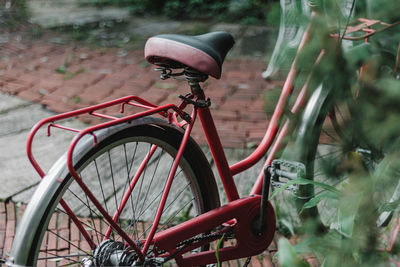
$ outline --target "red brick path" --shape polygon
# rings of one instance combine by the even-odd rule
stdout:
[[[92,49],[79,45],[57,45],[43,41],[25,42],[11,38],[10,42],[0,46],[0,87],[2,92],[16,95],[24,99],[40,103],[47,106],[51,110],[57,112],[64,112],[128,95],[137,95],[157,105],[168,103],[179,103],[178,95],[188,93],[187,82],[170,79],[165,81],[160,81],[158,72],[153,71],[154,67],[147,64],[144,60],[142,51],[127,51],[119,49]],[[206,95],[212,99],[212,113],[214,117],[224,145],[228,147],[244,147],[251,142],[258,142],[266,129],[266,116],[263,110],[263,92],[274,86],[273,83],[264,81],[261,77],[261,72],[265,67],[264,63],[253,59],[232,59],[224,62],[222,80],[211,78],[204,84]],[[200,142],[204,142],[198,124],[194,134]]]
[[[0,202],[0,257],[7,257],[9,252],[10,252],[12,243],[15,233],[17,223],[21,219],[23,211],[25,210],[25,204],[18,205],[18,206],[11,202]]]

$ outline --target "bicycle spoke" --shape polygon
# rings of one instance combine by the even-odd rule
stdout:
[[[136,220],[135,217],[136,219],[136,210],[134,208],[132,192],[134,190],[130,190],[130,197],[132,213],[133,219]],[[130,174],[131,169],[133,165],[133,160],[136,154],[137,149],[138,145],[137,141],[136,143],[134,153],[132,157],[131,166],[130,164],[129,173]],[[131,183],[131,179],[129,177],[129,184]],[[137,230],[137,226],[135,226],[136,228],[136,232]]]
[[[139,214],[138,218],[145,213],[148,208],[160,197],[163,192],[163,190],[157,194],[157,195],[143,211]],[[179,195],[181,195],[185,190],[186,189],[190,186],[190,183],[188,183],[178,194],[178,195],[174,200],[174,201],[167,206],[164,210],[165,211],[176,201],[178,200]],[[130,228],[133,224],[136,224],[137,226],[138,221],[131,221],[133,222],[129,225],[128,225],[126,229]],[[139,240],[143,235],[143,234],[138,238]],[[144,233],[149,229],[150,228],[146,229]],[[190,200],[191,201],[194,199]]]
[[[160,156],[159,154],[158,158],[153,174],[146,192],[145,197],[143,201],[143,203],[141,207],[142,207],[140,211],[139,210],[139,214],[141,214],[144,206],[146,202],[148,195],[149,192],[151,188],[151,186],[155,177],[156,172],[157,172],[160,160],[164,152],[165,151],[161,151]],[[143,178],[144,180],[144,177]]]
[[[154,203],[163,192],[163,190],[161,190],[157,195],[147,206],[144,210],[137,218],[141,218],[139,217],[144,214],[149,207]],[[137,225],[137,222],[140,220],[136,219],[138,220],[131,220],[131,224],[127,226],[130,227],[134,225]]]
[[[113,169],[111,159],[110,150],[107,151],[109,162],[110,170],[111,174],[112,182],[114,192],[113,196],[114,194],[115,205],[117,213],[118,213],[118,218],[119,216],[119,212],[117,199],[115,186],[115,182]]]
[[[180,195],[190,186],[190,183],[187,184],[187,185],[183,187],[183,189],[179,192],[177,196],[176,195],[174,199],[171,203],[170,202],[168,206],[164,208],[164,211],[167,211],[172,205],[173,204],[178,200]]]
[[[68,191],[72,194],[85,206],[90,209],[91,209],[84,201],[73,192],[68,188],[67,191]],[[92,211],[95,215],[95,216],[100,218],[103,217],[98,214],[93,210]],[[111,226],[107,221],[103,220],[110,228]]]
[[[146,172],[148,167],[148,165],[147,163],[143,171],[142,178],[142,179],[140,183],[138,195],[139,197],[141,194],[141,192],[144,180],[146,176]],[[153,145],[149,144],[149,149],[147,155],[150,155],[150,153],[152,146]],[[136,211],[139,203],[139,201],[137,201],[135,207],[135,209]]]
[[[172,205],[173,203],[179,199],[179,197],[185,190],[190,184],[189,182],[179,193],[174,199],[164,210],[164,212],[168,210]],[[190,200],[189,201],[189,202],[184,205],[185,206],[181,208],[177,213],[172,216],[173,219],[176,215],[178,213],[183,210],[183,209],[187,204],[192,202],[194,200],[192,199]],[[146,233],[149,228],[139,237],[140,238]],[[163,229],[165,229],[165,227],[163,227],[163,228],[157,231],[157,232]],[[162,224],[163,226],[163,223],[159,223]],[[162,191],[160,194],[161,195]],[[168,222],[169,224],[169,221]]]
[[[194,199],[193,197],[192,199],[190,199],[187,203],[183,205],[181,209],[179,210],[169,218],[167,220],[165,223],[160,223],[164,226],[159,230],[158,231],[164,230],[167,225],[168,227],[168,225],[177,215],[178,214],[188,205],[191,204]]]
[[[90,225],[83,221],[79,220],[80,223],[85,226],[89,228],[93,231],[96,231],[96,234],[98,234],[102,236],[102,238],[105,238],[106,237],[102,232],[98,231],[95,229]],[[69,214],[59,208],[56,208],[56,210],[65,214],[68,216],[69,216]],[[106,221],[102,220],[103,223],[106,223]]]
[[[168,223],[173,220],[172,219],[176,217],[176,215],[184,209],[188,204],[192,202],[193,199],[189,201],[181,208],[174,214],[173,214],[171,219],[166,222]],[[139,237],[139,239],[142,238],[153,225],[152,223],[148,228],[143,231],[143,232]],[[164,227],[168,225],[164,223],[163,228],[159,229],[157,232],[161,231],[162,230],[166,228]]]
[[[98,232],[96,228],[96,224],[95,224],[92,212],[92,209],[90,207],[89,200],[87,195],[85,195],[89,209],[90,214],[90,218],[92,222],[92,224],[95,230],[97,242],[100,243],[97,232]]]
[[[75,263],[81,263],[78,261],[70,259],[72,257],[87,256],[92,256],[89,254],[76,254],[62,255],[58,255],[50,252],[46,252],[48,253],[46,254],[53,255],[52,257],[43,257],[38,260],[47,260],[62,259],[66,259]],[[61,265],[64,266],[66,265]]]
[[[146,192],[145,198],[144,198],[142,206],[140,212],[139,210],[139,215],[136,219],[135,216],[135,212],[133,215],[132,222],[134,222],[135,226],[134,233],[138,234],[137,227],[137,223],[140,217],[140,215],[142,212],[144,206],[146,202],[148,195],[149,191],[153,188],[151,187],[157,171],[159,163],[161,159],[164,152],[163,150],[158,157],[156,158],[158,158],[155,169],[152,176],[150,183]],[[130,228],[131,224],[127,226]],[[130,234],[130,229],[129,231],[129,236]]]
[[[321,131],[334,141],[337,141],[337,138],[332,135],[333,134],[327,133],[329,132],[325,129],[321,129],[323,130]]]
[[[103,198],[104,203],[107,213],[109,213],[106,199],[105,197],[103,188],[100,176],[99,170],[98,168],[96,159],[92,162],[94,162],[96,170],[97,176],[100,186]]]
[[[125,161],[126,165],[127,177],[124,187],[123,192],[126,192],[127,186],[130,185],[131,181],[130,176],[130,172],[133,165],[134,158],[136,153],[137,144],[136,142],[135,150],[133,154],[129,165],[128,160],[126,147],[126,144],[124,144],[124,153]],[[135,218],[135,213],[133,207],[132,190],[130,190],[130,198],[132,206],[133,217]],[[122,205],[123,197],[124,196],[122,193],[121,197],[120,206]],[[125,249],[127,245],[125,243],[124,248]],[[131,235],[129,234],[128,234],[129,236]]]
[[[141,195],[141,192],[143,184],[146,174],[148,164],[146,164],[143,170],[143,172],[138,178],[139,180],[141,175],[142,178],[139,188],[138,197]],[[140,215],[135,218],[136,214],[134,213],[132,214],[133,218],[132,217],[131,222],[133,222],[133,225],[132,223],[127,227],[135,226],[134,233],[138,233],[137,225],[137,221],[139,220]],[[146,157],[149,157],[151,154],[152,145],[150,143],[149,145],[149,149]],[[132,205],[132,210],[136,211],[138,210],[138,206],[139,200],[138,201],[137,199],[136,204],[134,209]],[[134,190],[131,190],[131,194],[130,195],[132,199],[132,191]],[[147,160],[150,161],[150,159]],[[154,152],[153,155],[155,152],[154,150]],[[130,231],[129,234],[130,236]]]

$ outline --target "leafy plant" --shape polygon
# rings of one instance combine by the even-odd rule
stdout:
[[[339,106],[344,96],[353,99],[349,108],[350,120],[342,115],[341,120],[343,128],[340,140],[334,140],[344,152],[338,161],[328,160],[321,170],[328,177],[327,182],[311,181],[300,177],[287,183],[284,187],[296,184],[303,185],[314,185],[318,193],[301,207],[303,212],[324,202],[330,202],[337,211],[325,232],[316,232],[316,221],[312,218],[300,228],[293,227],[294,231],[286,231],[285,234],[292,232],[299,242],[293,245],[283,237],[279,242],[278,260],[282,266],[309,266],[304,260],[309,254],[313,255],[321,266],[390,266],[399,262],[399,241],[395,242],[398,229],[400,195],[393,193],[399,182],[400,172],[400,128],[399,124],[400,116],[400,85],[399,64],[396,58],[400,52],[400,41],[399,26],[388,31],[377,34],[369,39],[370,44],[354,43],[342,44],[355,47],[343,54],[327,54],[325,63],[315,70],[315,75],[321,79],[326,77],[326,73],[335,77],[335,81],[330,81],[335,88],[332,95]],[[357,1],[351,21],[361,15],[367,15],[371,18],[377,18],[390,23],[400,20],[399,14],[392,10],[399,8],[399,2],[387,0],[383,6],[379,1]],[[299,58],[299,69],[306,70],[312,69],[314,56],[321,46],[326,47],[332,40],[329,34],[331,30],[320,27],[316,31],[310,47]],[[336,12],[339,1],[333,0],[323,1],[329,18],[321,17],[333,26],[343,26],[349,18],[344,16],[340,19]],[[392,212],[390,216],[381,220],[382,211]],[[273,192],[273,198],[282,193],[283,188]],[[285,217],[278,217],[278,224],[284,225]],[[352,1],[347,1],[348,8],[353,5]],[[277,216],[284,214],[277,208]],[[348,83],[346,87],[336,86]],[[342,58],[339,65],[338,58]],[[360,72],[360,65],[364,66]]]
[[[221,238],[218,240],[217,245],[215,251],[215,253],[217,261],[217,267],[220,267],[221,265],[221,263],[219,255],[219,250],[221,247],[225,238],[225,234],[223,234]]]
[[[22,25],[26,23],[29,17],[29,13],[26,2],[25,0],[10,0],[8,1],[4,1],[0,6],[0,25],[2,25],[2,30],[6,29],[9,30],[17,27]]]
[[[93,5],[99,7],[105,7],[111,5],[122,6],[130,9],[132,13],[140,15],[160,15],[175,19],[196,19],[232,22],[246,24],[264,24],[269,16],[268,22],[277,22],[279,19],[279,1],[244,0],[223,0],[219,1],[203,0],[172,0],[168,1],[152,0],[88,0],[81,1],[81,5]],[[272,9],[271,16],[265,15]]]

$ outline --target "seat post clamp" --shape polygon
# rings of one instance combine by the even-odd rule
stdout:
[[[186,102],[193,105],[198,108],[203,108],[210,107],[211,105],[211,103],[210,98],[207,98],[207,100],[198,100],[194,101],[193,98],[194,97],[190,94],[185,95],[187,96],[179,95],[179,99],[180,98]]]

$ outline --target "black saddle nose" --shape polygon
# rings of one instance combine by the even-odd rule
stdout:
[[[192,36],[174,34],[166,34],[154,36],[147,41],[145,48],[145,57],[151,64],[162,63],[168,60],[172,60],[188,66],[218,79],[220,78],[221,74],[222,65],[227,53],[234,46],[234,40],[231,34],[224,32],[213,32],[202,35]]]

